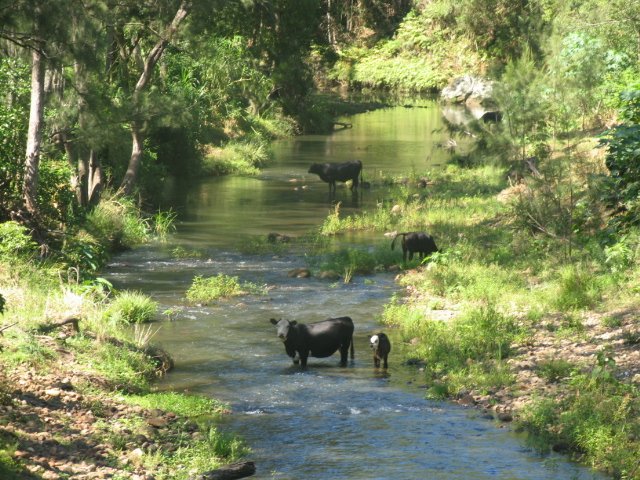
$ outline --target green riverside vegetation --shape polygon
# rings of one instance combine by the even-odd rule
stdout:
[[[192,472],[210,470],[246,454],[247,450],[239,439],[219,432],[216,427],[219,416],[227,412],[226,406],[212,399],[172,392],[162,393],[152,391],[155,380],[172,365],[170,358],[151,344],[153,328],[140,325],[157,317],[157,303],[141,293],[128,291],[115,292],[109,283],[98,278],[91,280],[79,274],[80,268],[97,271],[108,254],[107,247],[120,249],[151,240],[153,232],[171,230],[170,212],[156,214],[164,226],[158,230],[151,218],[143,221],[138,210],[125,200],[102,203],[88,221],[87,231],[71,242],[71,252],[51,261],[39,260],[39,249],[25,228],[11,221],[1,224],[0,278],[3,302],[3,324],[8,326],[0,339],[0,362],[5,373],[0,378],[0,406],[15,409],[20,408],[11,392],[14,387],[5,377],[7,373],[25,368],[59,378],[74,377],[74,391],[84,397],[84,405],[96,418],[93,430],[85,435],[87,442],[109,445],[112,456],[109,461],[116,464],[119,456],[129,451],[129,444],[150,429],[142,415],[128,415],[106,421],[105,401],[139,406],[151,411],[163,410],[183,419],[161,430],[153,442],[173,447],[146,451],[136,458],[133,464],[154,472],[158,479],[189,478]],[[3,479],[23,479],[26,472],[14,455],[18,441],[13,436],[0,436],[0,473]],[[77,322],[71,332],[61,323],[71,318]],[[79,262],[66,270],[70,258]],[[4,416],[1,424],[6,425],[10,418]],[[132,332],[128,324],[136,324]]]
[[[501,121],[446,125],[454,161],[444,168],[383,181],[392,193],[373,211],[344,217],[338,205],[311,239],[310,267],[344,277],[400,268],[400,282],[412,295],[389,302],[381,320],[398,328],[424,369],[431,397],[457,397],[472,393],[523,406],[516,418],[541,448],[572,452],[579,459],[618,478],[640,479],[639,371],[632,358],[640,341],[639,306],[640,286],[640,64],[637,50],[640,3],[623,0],[420,0],[344,2],[325,0],[216,2],[141,2],[15,1],[0,11],[0,310],[0,360],[6,376],[15,371],[41,376],[68,363],[97,382],[82,382],[83,394],[132,395],[144,406],[199,412],[215,405],[191,406],[194,398],[150,396],[153,380],[171,361],[150,344],[157,304],[136,292],[116,292],[98,273],[113,253],[170,235],[175,213],[158,210],[165,180],[227,174],[254,175],[270,161],[269,141],[297,133],[329,133],[337,116],[383,106],[377,100],[354,107],[325,93],[328,89],[401,98],[402,94],[434,93],[462,75],[492,82],[489,99],[462,94],[455,100],[473,108],[499,112]],[[244,450],[236,440],[219,435],[213,424],[202,425],[190,450],[186,431],[177,429],[167,439],[176,449],[127,461],[128,469],[143,462],[165,479],[173,467],[180,477],[235,458]],[[370,250],[331,248],[325,238],[355,229],[381,233],[427,230],[442,249],[423,263],[416,259],[396,267],[397,257],[382,240]],[[263,287],[222,276],[195,279],[190,301],[207,302],[238,293],[260,293]],[[0,435],[0,477],[24,478],[17,446],[24,438]],[[525,372],[547,381],[548,393],[534,399],[518,385]],[[0,375],[0,407],[13,411],[12,383]],[[241,247],[247,251],[281,252],[288,247],[256,241]],[[100,423],[105,440],[122,453],[128,437],[113,435]],[[542,349],[547,355],[519,369],[522,355]],[[178,246],[171,253],[178,258],[195,258],[201,254]],[[101,400],[92,400],[92,412],[107,422]],[[122,425],[122,429],[137,433],[137,425]]]
[[[404,340],[412,345],[409,356],[423,364],[430,398],[457,398],[465,392],[483,393],[500,391],[517,398],[515,374],[509,363],[525,345],[533,343],[535,335],[543,332],[548,342],[579,341],[585,337],[585,320],[596,314],[615,326],[606,313],[637,306],[637,280],[640,273],[638,233],[634,228],[616,244],[600,243],[597,239],[586,237],[576,240],[570,254],[563,238],[542,238],[520,228],[517,221],[522,213],[518,204],[526,200],[518,195],[507,197],[509,190],[504,169],[491,166],[464,169],[451,165],[440,171],[424,172],[432,184],[425,190],[416,184],[395,187],[394,201],[373,211],[349,216],[340,216],[339,211],[329,215],[321,229],[326,235],[355,230],[394,231],[424,230],[432,233],[442,251],[431,255],[423,264],[415,259],[407,264],[400,283],[414,292],[408,297],[395,297],[385,308],[382,318],[385,323],[399,329]],[[547,359],[538,365],[538,375],[557,385],[560,393],[534,401],[521,413],[520,424],[533,434],[532,441],[543,450],[556,446],[573,452],[586,463],[618,475],[635,471],[640,445],[637,434],[640,430],[638,387],[621,380],[615,357],[601,350],[594,363],[582,361],[576,365],[565,359]],[[617,267],[612,253],[619,250],[626,251],[624,270]],[[635,319],[627,329],[636,333],[640,326]]]

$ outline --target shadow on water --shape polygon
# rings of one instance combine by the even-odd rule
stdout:
[[[250,458],[256,462],[258,479],[387,479],[544,480],[603,478],[558,456],[540,456],[525,447],[523,441],[507,428],[460,406],[425,400],[424,378],[418,367],[402,365],[404,344],[397,332],[384,327],[392,342],[389,370],[374,368],[368,337],[382,330],[380,322],[383,307],[398,289],[391,274],[379,274],[365,281],[357,276],[352,284],[287,277],[287,270],[305,265],[305,253],[278,255],[251,255],[237,252],[239,237],[250,235],[264,236],[273,231],[300,236],[317,227],[333,209],[332,202],[342,200],[348,213],[375,206],[379,193],[363,189],[355,194],[339,188],[332,200],[325,185],[305,174],[310,162],[343,161],[366,151],[366,175],[408,172],[433,154],[433,132],[439,129],[439,115],[434,103],[434,109],[386,109],[353,117],[353,128],[328,136],[301,137],[276,144],[276,162],[258,178],[208,179],[168,198],[180,215],[174,242],[207,252],[203,258],[175,259],[159,248],[148,247],[118,256],[107,275],[117,288],[144,291],[160,303],[160,311],[172,310],[171,321],[163,320],[154,341],[170,352],[177,365],[160,387],[212,396],[229,403],[234,413],[223,418],[222,429],[241,435],[252,449]],[[356,326],[354,337],[355,360],[340,368],[338,355],[325,359],[310,358],[306,371],[292,364],[268,319],[274,317],[310,322],[343,315],[352,317]],[[190,305],[184,298],[194,275],[210,276],[221,272],[241,279],[271,285],[268,295],[237,298],[205,306]],[[431,158],[435,162],[444,163],[443,158]]]

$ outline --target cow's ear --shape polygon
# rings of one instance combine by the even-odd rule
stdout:
[[[297,321],[293,320],[295,321],[290,321],[290,325],[293,326],[295,326],[297,323]]]
[[[275,325],[279,322],[276,319],[272,318],[271,317],[270,322],[271,324]]]

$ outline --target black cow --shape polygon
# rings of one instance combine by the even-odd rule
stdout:
[[[309,356],[320,358],[329,357],[340,349],[341,365],[346,367],[350,347],[351,359],[354,358],[353,336],[354,326],[351,317],[346,317],[332,318],[308,324],[304,324],[284,319],[277,320],[272,318],[270,322],[277,327],[277,335],[283,341],[287,355],[292,358],[294,364],[300,363],[303,368],[307,366],[307,360]]]
[[[309,168],[308,173],[318,174],[321,180],[329,184],[330,193],[336,189],[335,182],[338,181],[345,182],[352,179],[351,192],[355,188],[357,189],[361,179],[362,167],[362,162],[358,160],[341,163],[313,163]]]
[[[374,335],[370,338],[370,345],[373,351],[374,366],[379,369],[382,360],[384,369],[388,368],[388,356],[391,350],[391,344],[386,334],[381,332]]]
[[[394,248],[396,239],[400,236],[402,236],[401,244],[403,252],[403,262],[406,262],[407,252],[409,253],[409,260],[412,260],[414,253],[418,253],[420,258],[439,251],[432,236],[423,232],[405,232],[405,233],[397,233],[392,242],[391,247],[392,251]]]

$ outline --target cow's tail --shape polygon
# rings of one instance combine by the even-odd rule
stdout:
[[[406,233],[397,233],[394,238],[391,245],[391,250],[394,250],[395,244],[396,239],[400,236],[404,236],[403,237],[408,233],[404,232]]]

